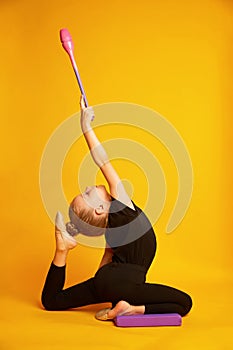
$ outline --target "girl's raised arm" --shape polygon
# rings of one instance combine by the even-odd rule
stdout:
[[[94,119],[94,112],[92,107],[86,108],[84,102],[83,97],[81,97],[80,105],[81,109],[81,127],[86,141],[91,153],[92,157],[94,161],[99,167],[108,183],[111,196],[117,199],[131,208],[134,209],[133,203],[126,192],[121,180],[109,160],[106,152],[104,148],[98,139],[94,131],[91,126],[91,123]]]

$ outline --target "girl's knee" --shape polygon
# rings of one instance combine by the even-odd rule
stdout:
[[[189,313],[189,312],[191,309],[193,304],[192,299],[188,294],[185,294],[185,298],[183,308],[184,306],[184,314],[181,316],[184,316]]]
[[[45,310],[50,311],[57,311],[60,309],[58,309],[56,304],[52,298],[47,298],[46,296],[42,295],[41,300],[41,302]]]

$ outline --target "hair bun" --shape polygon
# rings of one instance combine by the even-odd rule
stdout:
[[[69,222],[67,223],[66,224],[66,229],[68,233],[72,236],[74,236],[78,235],[79,231],[78,230],[74,224],[70,222]]]

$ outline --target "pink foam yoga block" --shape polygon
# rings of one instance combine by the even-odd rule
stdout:
[[[181,326],[182,322],[182,318],[179,314],[175,313],[171,313],[169,314],[153,314],[133,315],[129,316],[125,315],[121,316],[117,316],[114,320],[115,325],[121,327],[140,327],[161,326]]]

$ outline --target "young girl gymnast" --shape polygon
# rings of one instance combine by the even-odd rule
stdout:
[[[109,193],[103,185],[87,187],[84,193],[80,194],[74,198],[69,207],[70,222],[65,225],[62,216],[58,211],[55,222],[55,233],[56,245],[55,254],[48,273],[42,293],[42,304],[46,310],[64,310],[92,304],[111,302],[112,308],[103,309],[97,312],[95,317],[100,320],[108,320],[120,315],[151,314],[177,313],[184,317],[192,308],[192,300],[189,295],[175,288],[159,284],[146,283],[146,275],[156,253],[156,239],[154,231],[148,219],[141,209],[129,198],[119,177],[109,160],[105,151],[91,127],[91,123],[94,118],[94,113],[91,107],[86,108],[82,97],[81,99],[81,127],[86,141],[94,161],[100,168],[109,186]],[[99,268],[94,276],[86,281],[64,289],[67,256],[70,250],[77,246],[77,240],[73,237],[79,233],[89,236],[105,235],[106,247]]]

